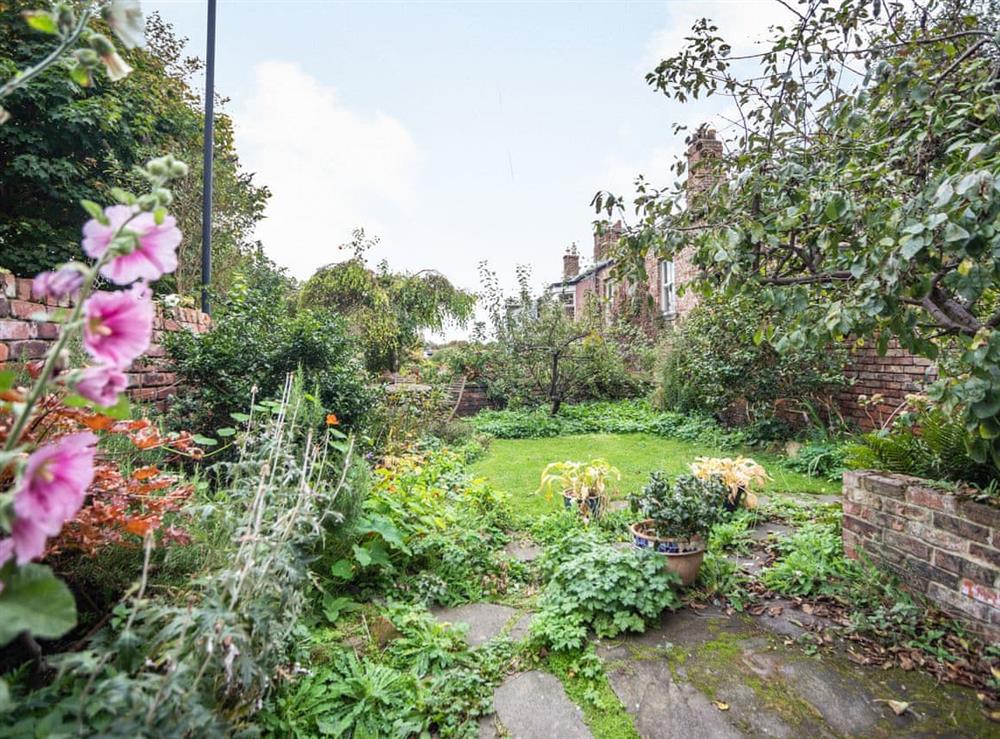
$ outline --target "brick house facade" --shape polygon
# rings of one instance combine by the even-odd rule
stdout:
[[[576,244],[571,245],[563,255],[563,280],[548,286],[548,292],[562,300],[569,315],[580,318],[589,301],[596,301],[602,309],[614,313],[620,311],[628,299],[636,297],[637,291],[642,290],[651,298],[649,316],[655,324],[668,323],[680,318],[694,307],[698,298],[693,292],[681,293],[679,287],[694,280],[698,271],[692,260],[692,249],[684,249],[671,260],[662,260],[651,252],[647,254],[645,266],[646,282],[640,285],[625,284],[614,276],[615,260],[608,256],[622,234],[622,225],[619,221],[594,236],[592,260],[590,266],[581,272],[580,256]],[[689,197],[696,197],[712,186],[714,176],[704,162],[722,154],[722,144],[712,129],[701,129],[690,141],[687,151],[688,173],[687,186]]]

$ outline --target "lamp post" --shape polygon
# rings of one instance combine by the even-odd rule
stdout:
[[[202,274],[201,307],[203,312],[207,314],[211,312],[209,293],[212,263],[211,254],[212,224],[214,121],[215,30],[216,26],[216,0],[208,0],[206,69],[205,84],[205,109],[203,165],[202,255]]]

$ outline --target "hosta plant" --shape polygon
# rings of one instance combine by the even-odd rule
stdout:
[[[550,497],[555,493],[560,493],[577,505],[584,517],[589,519],[591,514],[598,516],[606,509],[609,493],[609,483],[613,480],[621,481],[621,472],[603,459],[594,459],[588,462],[575,462],[571,461],[550,463],[543,471],[538,492],[543,493]]]
[[[699,457],[690,466],[692,474],[699,479],[706,481],[715,478],[721,480],[727,489],[726,499],[732,506],[743,504],[749,509],[755,508],[757,504],[754,488],[765,484],[772,479],[761,465],[752,459],[741,456],[734,458],[715,458]]]

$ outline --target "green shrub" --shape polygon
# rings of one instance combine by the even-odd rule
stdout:
[[[630,499],[632,509],[645,519],[650,519],[656,536],[669,539],[687,539],[696,535],[704,535],[723,518],[724,512],[722,505],[730,491],[720,479],[702,480],[692,475],[680,475],[672,482],[666,473],[653,472],[648,483],[641,492],[633,494]]]
[[[377,399],[358,356],[357,346],[342,321],[332,314],[303,310],[293,314],[288,306],[286,278],[270,264],[259,260],[248,270],[229,293],[217,302],[211,329],[201,334],[178,332],[167,335],[166,346],[181,380],[180,390],[170,407],[169,420],[177,427],[205,433],[231,425],[230,413],[246,411],[251,396],[272,398],[281,390],[287,373],[299,370],[304,387],[317,394],[325,410],[334,413],[347,428],[360,426]]]
[[[846,382],[842,372],[846,356],[840,347],[788,347],[779,353],[768,341],[760,341],[760,330],[773,320],[774,314],[761,301],[746,295],[713,294],[702,298],[700,303],[680,322],[664,342],[655,375],[654,403],[658,408],[718,415],[745,404],[744,422],[770,421],[774,414],[775,402],[780,399],[815,402],[828,405],[830,391]]]
[[[572,532],[554,547],[565,551],[550,556],[550,562],[558,562],[539,603],[540,609],[532,624],[532,633],[553,648],[559,650],[580,648],[585,644],[589,628],[601,637],[613,637],[627,631],[643,631],[649,621],[659,616],[664,609],[679,607],[680,601],[674,589],[679,583],[677,576],[664,570],[661,558],[649,552],[632,548],[622,550],[601,540],[600,535],[583,532]]]

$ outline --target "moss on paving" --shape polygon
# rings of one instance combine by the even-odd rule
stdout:
[[[558,678],[562,684],[569,698],[584,711],[584,720],[596,739],[641,739],[630,716],[612,689],[604,673],[594,677],[589,677],[574,671],[578,654],[550,653],[544,665],[546,670]]]
[[[689,463],[699,456],[732,456],[734,452],[725,452],[708,446],[645,434],[593,434],[535,439],[496,439],[491,444],[489,453],[471,467],[473,474],[488,479],[494,486],[511,494],[512,503],[518,515],[534,517],[557,509],[563,502],[532,494],[537,488],[542,470],[549,462],[603,458],[621,470],[620,498],[645,485],[652,470],[664,470],[672,475],[687,472]],[[834,493],[839,489],[835,483],[788,471],[780,466],[776,457],[752,451],[748,453],[763,464],[774,479],[765,492]]]

